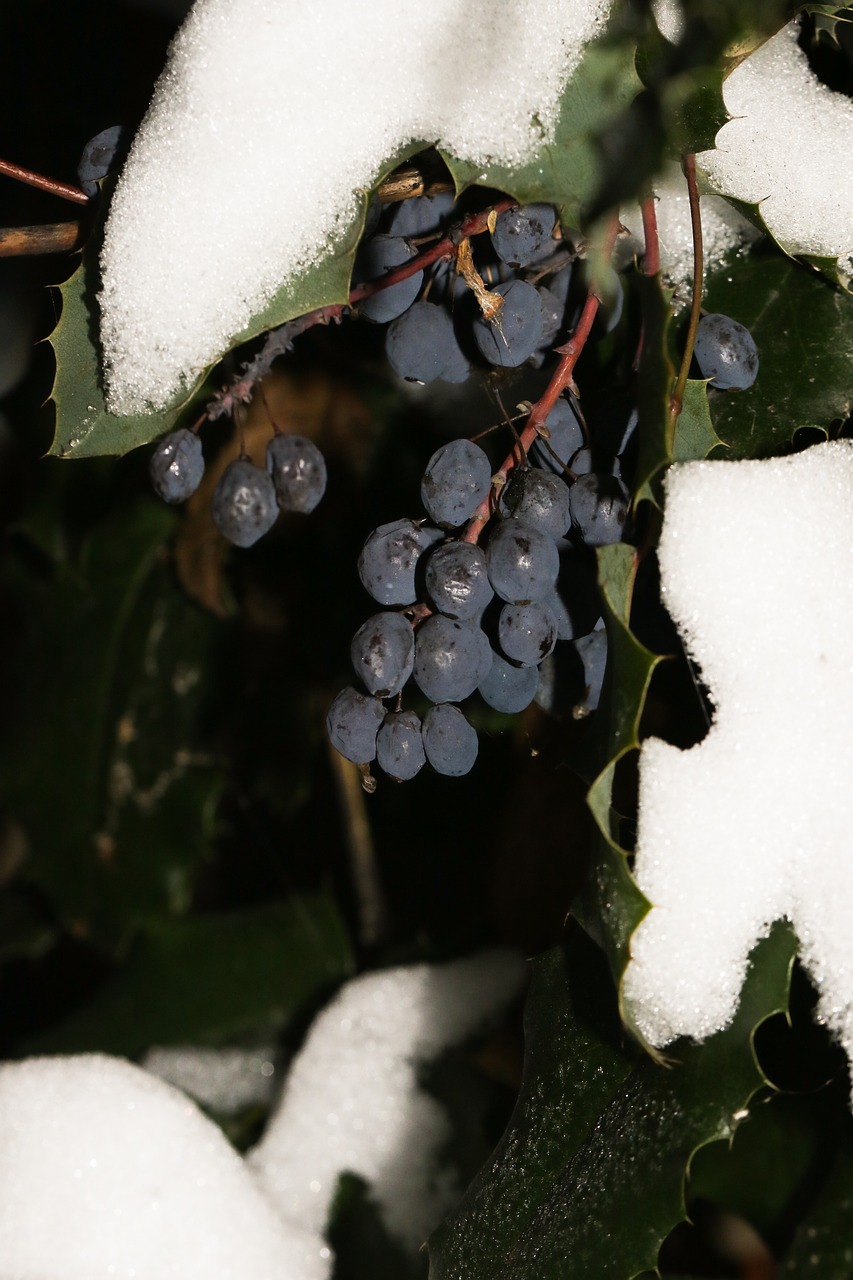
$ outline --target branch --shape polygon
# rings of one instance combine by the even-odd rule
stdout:
[[[90,201],[89,196],[79,188],[44,176],[9,162],[0,159],[0,173],[19,181],[58,196],[62,198],[79,204],[88,205]]]
[[[21,256],[66,253],[81,248],[85,240],[81,222],[67,222],[34,226],[0,228],[0,257],[16,257]]]

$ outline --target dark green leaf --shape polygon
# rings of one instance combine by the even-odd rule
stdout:
[[[136,922],[157,911],[186,911],[197,869],[208,848],[219,781],[200,729],[215,623],[180,593],[163,552],[174,525],[174,513],[152,499],[120,510],[101,525],[72,562],[56,564],[46,575],[34,574],[24,546],[6,561],[6,605],[17,624],[16,683],[6,691],[6,718],[0,745],[6,804],[25,832],[30,851],[24,874],[48,894],[65,924],[77,935],[109,948],[121,946]]]
[[[827,1184],[809,1213],[798,1228],[780,1274],[798,1280],[813,1276],[822,1280],[849,1280],[853,1270],[853,1231],[851,1227],[853,1204],[853,1151],[848,1143],[838,1158]]]
[[[752,1052],[752,1031],[763,1018],[785,1006],[795,940],[787,927],[780,924],[755,950],[737,1015],[730,1027],[699,1045],[678,1042],[671,1050],[673,1066],[660,1066],[625,1040],[605,960],[590,941],[574,930],[566,948],[537,959],[526,1018],[527,1052],[522,1090],[510,1125],[499,1146],[454,1213],[430,1240],[431,1280],[625,1280],[655,1267],[660,1243],[684,1214],[684,1178],[695,1150],[705,1143],[731,1135],[763,1079]]]
[[[101,993],[59,1027],[26,1046],[26,1052],[72,1053],[96,1050],[137,1057],[152,1045],[216,1044],[243,1036],[278,1033],[295,1014],[305,1009],[349,975],[353,966],[346,931],[331,899],[307,895],[242,913],[149,922],[121,968]]]
[[[853,297],[831,286],[809,269],[781,257],[757,252],[730,263],[709,278],[704,303],[705,311],[727,314],[749,328],[758,348],[760,367],[754,387],[742,392],[710,392],[710,407],[714,429],[731,450],[733,458],[770,456],[787,450],[797,429],[806,422],[826,430],[833,421],[849,415],[853,390]]]

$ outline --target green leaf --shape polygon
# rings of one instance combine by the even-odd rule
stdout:
[[[673,449],[673,461],[682,462],[706,459],[716,447],[725,447],[713,426],[708,399],[707,383],[703,380],[687,380],[681,412],[677,420]]]
[[[758,348],[760,367],[755,384],[744,392],[710,392],[710,407],[714,429],[731,450],[731,458],[760,457],[785,452],[802,423],[813,424],[826,430],[834,420],[845,418],[850,412],[853,389],[853,297],[836,289],[807,268],[782,258],[756,252],[729,264],[709,278],[704,301],[705,311],[727,314],[749,328]]]
[[[207,852],[220,782],[201,730],[216,623],[180,593],[163,553],[174,526],[174,512],[150,499],[115,511],[84,544],[78,556],[36,575],[25,543],[6,560],[5,582],[7,605],[17,618],[16,687],[7,690],[7,708],[0,752],[5,804],[24,831],[31,851],[23,873],[50,897],[61,919],[76,935],[108,949],[121,948],[136,923],[154,912],[187,910],[197,870]]]
[[[853,1151],[848,1141],[837,1160],[827,1184],[808,1214],[799,1226],[780,1272],[781,1276],[803,1280],[811,1275],[822,1280],[848,1280],[853,1272],[853,1233],[851,1229],[851,1206],[853,1202]]]
[[[353,964],[346,931],[332,900],[321,896],[302,896],[248,911],[175,920],[151,920],[117,973],[95,998],[55,1029],[24,1046],[27,1053],[75,1053],[95,1050],[136,1057],[153,1045],[216,1044],[254,1034],[274,1034],[352,972]]]
[[[700,1045],[678,1041],[671,1049],[672,1066],[659,1066],[624,1038],[606,964],[593,943],[574,930],[565,950],[555,950],[536,960],[526,1016],[526,1058],[521,1092],[506,1134],[457,1209],[430,1240],[431,1280],[627,1280],[655,1267],[660,1243],[684,1214],[684,1179],[694,1152],[705,1143],[730,1136],[764,1079],[753,1056],[752,1035],[757,1023],[786,1004],[795,940],[787,926],[777,924],[769,938],[757,945],[733,1024]]]
[[[689,1186],[691,1197],[702,1199],[738,1216],[751,1224],[767,1242],[780,1233],[787,1236],[791,1224],[797,1217],[815,1171],[823,1166],[826,1156],[826,1143],[838,1121],[819,1093],[815,1096],[771,1094],[765,1099],[755,1101],[745,1122],[738,1127],[731,1141],[710,1144],[698,1152],[691,1165]]]
[[[593,868],[574,910],[586,930],[606,951],[617,984],[627,964],[630,937],[650,907],[629,871],[628,856],[620,844],[620,816],[612,806],[613,785],[617,764],[626,754],[639,748],[639,723],[651,678],[659,658],[639,643],[630,629],[629,620],[637,564],[635,549],[622,543],[598,549],[598,571],[608,635],[610,673],[607,699],[602,708],[606,718],[603,758],[607,763],[592,783],[587,800],[600,834],[593,856]]]
[[[442,152],[459,191],[474,183],[496,188],[523,202],[543,201],[556,204],[566,224],[581,225],[590,207],[599,197],[605,173],[605,160],[602,148],[603,135],[612,129],[642,88],[634,66],[635,46],[631,40],[601,41],[588,45],[580,64],[564,89],[554,141],[542,147],[531,161],[518,168],[493,164],[475,166]]]

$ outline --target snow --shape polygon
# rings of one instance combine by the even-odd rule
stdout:
[[[686,752],[653,738],[641,746],[636,878],[653,907],[634,935],[622,991],[631,1017],[647,1041],[661,1047],[680,1035],[702,1039],[726,1026],[735,1012],[751,949],[779,917],[791,919],[799,937],[802,959],[819,993],[819,1014],[853,1059],[853,874],[848,850],[853,814],[853,650],[853,441],[836,441],[778,460],[690,463],[670,468],[659,556],[664,599],[713,699],[715,714],[708,737]]]
[[[853,150],[853,103],[845,94],[835,93],[819,82],[797,44],[798,28],[794,22],[743,61],[724,83],[724,100],[732,119],[718,133],[714,150],[699,154],[696,161],[714,191],[750,203],[760,203],[761,215],[775,239],[789,252],[839,258],[842,269],[849,272],[853,243],[853,171],[841,159]]]
[[[346,1170],[365,1178],[389,1231],[404,1245],[417,1249],[462,1190],[440,1170],[440,1148],[452,1136],[449,1121],[439,1104],[418,1088],[418,1066],[471,1035],[495,1015],[519,992],[527,970],[517,953],[494,950],[444,966],[422,966],[371,973],[349,983],[319,1017],[289,1075],[281,1104],[249,1162],[273,1202],[316,1233],[324,1231],[340,1171]]]
[[[389,1227],[405,1244],[418,1247],[460,1190],[441,1169],[441,1147],[451,1131],[443,1110],[418,1087],[418,1066],[479,1030],[519,992],[527,969],[517,953],[496,950],[442,966],[416,966],[368,974],[347,984],[316,1021],[289,1074],[283,1098],[259,1147],[244,1161],[190,1099],[154,1075],[123,1060],[99,1055],[31,1059],[0,1066],[0,1280],[328,1280],[334,1259],[322,1236],[340,1173],[349,1170],[366,1178]],[[235,1051],[156,1050],[148,1059],[228,1111],[228,1081],[244,1090]],[[206,1061],[214,1077],[203,1082],[199,1072]]]
[[[679,166],[673,164],[654,185],[662,273],[666,279],[676,286],[692,280],[693,268],[693,246],[690,208],[686,180]],[[704,193],[700,198],[705,274],[714,270],[733,254],[750,246],[759,234],[750,222],[720,196]],[[630,245],[633,253],[643,253],[642,221],[639,206],[634,205],[620,210],[620,219],[631,234]]]
[[[554,131],[561,89],[582,55],[583,46],[604,27],[612,0],[470,0],[463,6],[456,0],[373,0],[370,5],[333,0],[321,5],[275,0],[198,0],[171,48],[169,59],[114,195],[102,257],[101,329],[110,412],[125,414],[163,407],[224,351],[283,284],[317,263],[356,215],[361,193],[375,183],[391,157],[411,142],[435,142],[472,163],[519,164],[533,155]]]
[[[252,1049],[234,1047],[224,1048],[211,1048],[192,1046],[153,1047],[145,1056],[141,1065],[146,1070],[178,1088],[209,1109],[224,1115],[232,1114],[253,1106],[267,1106],[271,1104],[276,1083],[277,1050],[270,1046]]]
[[[325,1280],[331,1269],[331,1252],[319,1236],[281,1221],[219,1129],[179,1092],[124,1060],[95,1055],[33,1059],[0,1067],[0,1277],[4,1280],[212,1280]]]

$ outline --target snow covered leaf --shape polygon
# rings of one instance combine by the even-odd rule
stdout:
[[[103,228],[100,221],[94,229],[75,273],[58,288],[62,311],[50,339],[55,354],[56,370],[51,396],[55,406],[55,431],[50,453],[67,459],[109,455],[120,456],[161,436],[183,415],[192,418],[191,407],[199,397],[208,370],[203,370],[195,382],[176,394],[171,403],[156,411],[119,414],[108,410],[105,397],[102,348],[99,334],[100,310],[96,299],[102,284],[98,259],[102,245]],[[352,226],[347,227],[326,258],[284,289],[280,290],[229,344],[232,348],[318,306],[346,302],[355,253],[365,214],[361,207]]]
[[[162,434],[174,424],[187,397],[182,395],[156,415],[144,413],[121,415],[110,413],[106,408],[103,388],[101,347],[98,335],[99,321],[96,299],[100,280],[96,256],[100,246],[100,235],[95,231],[74,274],[58,288],[61,301],[61,315],[49,339],[54,351],[56,369],[51,395],[55,408],[55,428],[50,453],[63,458],[75,458],[109,454],[122,455]]]
[[[136,1057],[153,1045],[218,1044],[245,1035],[276,1035],[288,1022],[352,972],[352,961],[346,931],[333,902],[322,896],[302,895],[256,909],[175,920],[153,920],[145,926],[119,970],[90,1002],[71,1014],[64,1023],[25,1046],[27,1052],[74,1053],[96,1050]]]
[[[455,0],[440,0],[426,8],[415,0],[385,0],[370,7],[336,4],[332,26],[326,10],[279,5],[275,0],[198,0],[170,49],[169,60],[113,196],[102,255],[101,329],[109,410],[129,414],[166,405],[223,353],[278,294],[328,257],[358,223],[359,209],[391,158],[414,142],[435,144],[478,167],[493,161],[517,170],[555,128],[561,90],[580,60],[586,43],[602,31],[610,0],[588,0],[568,6],[554,1],[510,0],[497,11],[487,0],[478,0],[461,16]],[[263,39],[246,40],[245,31],[261,26]]]
[[[758,457],[786,450],[799,426],[812,423],[825,431],[833,421],[849,415],[853,390],[853,299],[805,268],[778,256],[756,252],[733,262],[709,278],[703,303],[707,311],[729,315],[749,328],[759,352],[760,370],[753,387],[738,393],[710,392],[710,406],[714,428],[736,458]]]
[[[756,948],[738,1012],[730,1027],[699,1047],[682,1042],[673,1048],[673,1066],[659,1066],[624,1039],[606,963],[597,948],[575,928],[565,949],[550,952],[536,960],[526,1016],[526,1054],[522,1090],[509,1127],[494,1154],[461,1203],[430,1241],[431,1280],[589,1280],[627,1280],[655,1267],[660,1243],[684,1214],[684,1179],[694,1152],[705,1143],[731,1134],[763,1081],[752,1051],[752,1029],[769,1013],[785,1007],[794,940],[782,925]]]
[[[524,163],[510,166],[493,163],[480,165],[460,160],[447,150],[442,153],[459,189],[475,182],[505,191],[521,202],[549,202],[559,207],[566,225],[581,225],[585,214],[600,195],[605,175],[605,158],[602,151],[602,138],[623,121],[623,114],[642,87],[634,66],[635,45],[624,38],[610,42],[603,40],[589,46],[561,95],[555,136]]]
[[[846,855],[851,816],[848,780],[853,770],[849,724],[853,709],[849,640],[853,617],[853,564],[847,530],[853,520],[853,443],[844,439],[778,460],[684,464],[668,473],[666,514],[659,549],[663,597],[715,706],[713,722],[704,740],[686,752],[658,739],[645,740],[641,753],[635,875],[652,907],[631,939],[631,960],[623,979],[623,999],[632,1022],[649,1042],[661,1048],[680,1034],[702,1039],[725,1027],[734,1013],[752,946],[782,916],[791,921],[800,941],[803,964],[819,992],[818,1014],[853,1059],[853,894]]]
[[[793,22],[738,65],[725,83],[724,96],[731,119],[718,134],[715,149],[701,153],[696,162],[712,191],[758,206],[763,223],[779,245],[789,254],[838,259],[840,271],[849,275],[853,253],[853,182],[837,157],[848,154],[853,143],[853,104],[845,94],[835,93],[819,81],[798,43],[799,25]]]

